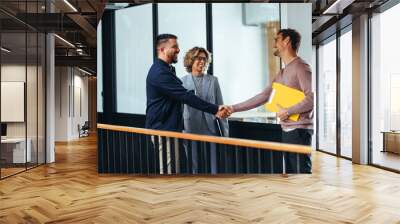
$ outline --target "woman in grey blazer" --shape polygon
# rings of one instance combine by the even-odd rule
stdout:
[[[223,99],[217,77],[205,73],[211,61],[211,54],[206,49],[199,47],[194,47],[187,52],[184,58],[184,66],[189,74],[181,78],[185,88],[189,90],[193,90],[197,96],[204,100],[217,105],[223,105]],[[184,132],[191,133],[218,136],[222,135],[228,138],[229,134],[228,119],[220,119],[220,126],[221,130],[218,129],[214,115],[208,114],[193,108],[187,105],[184,105],[184,110],[183,114],[184,122]],[[211,162],[211,172],[216,173],[216,144],[210,144]],[[192,156],[193,172],[197,174],[197,157],[196,152],[192,149]]]

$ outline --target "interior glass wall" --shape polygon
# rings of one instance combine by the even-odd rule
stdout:
[[[28,24],[15,19],[11,16],[0,13],[0,19],[10,21],[7,23],[1,23],[0,32],[0,39],[1,55],[0,59],[1,103],[0,107],[1,113],[0,174],[0,179],[17,173],[36,166],[45,162],[45,71],[44,67],[45,63],[45,35]],[[35,13],[43,11],[41,1],[30,2],[26,5],[26,1],[20,1],[18,4],[19,15],[24,15],[24,12]]]
[[[175,64],[176,73],[178,77],[182,77],[188,74],[183,65],[184,57],[187,51],[195,46],[207,48],[206,29],[206,9],[204,3],[166,3],[162,4],[158,4],[158,34],[167,33],[177,34],[180,51],[178,58],[178,63]]]
[[[324,151],[336,154],[337,131],[336,126],[336,97],[337,93],[336,88],[336,79],[337,75],[336,68],[336,36],[333,36],[319,46],[318,51],[318,100],[318,106],[317,110],[318,114],[318,149]]]
[[[115,11],[115,16],[116,60],[117,112],[123,113],[140,114],[145,114],[146,102],[146,97],[145,84],[148,71],[153,62],[153,37],[152,14],[152,4],[146,4],[146,5],[127,8]]]
[[[352,157],[352,38],[351,25],[340,37],[340,96],[340,133],[340,144],[341,142],[340,149],[341,155],[350,158]]]
[[[145,114],[146,102],[145,82],[149,69],[152,65],[154,56],[153,43],[153,21],[152,4],[146,4],[141,6],[130,7],[125,9],[117,10],[115,14],[116,45],[117,107],[117,112],[121,113],[140,114]],[[183,65],[183,59],[186,52],[191,48],[195,46],[207,47],[206,38],[206,18],[205,3],[196,4],[192,3],[182,4],[169,4],[158,4],[158,33],[170,33],[178,36],[178,40],[180,51],[178,58],[178,63],[174,65],[176,69],[177,76],[181,77],[187,74]]]
[[[1,113],[2,134],[1,147],[1,176],[4,177],[25,170],[25,164],[27,158],[30,163],[30,151],[26,152],[27,145],[26,142],[26,114],[25,105],[27,68],[26,63],[27,58],[26,45],[26,32],[20,32],[18,33],[2,33],[1,36],[2,55],[1,60],[1,107],[0,105]],[[32,141],[28,141],[28,148]]]
[[[279,4],[267,4],[259,3],[243,4],[227,3],[221,4],[216,2],[213,6],[213,39],[214,53],[214,75],[218,77],[225,103],[230,105],[241,102],[261,92],[272,79],[270,80],[280,68],[280,64],[279,59],[271,55],[273,44],[269,43],[274,37],[279,28]],[[249,112],[243,112],[247,114],[251,113],[255,117],[265,117],[266,111],[263,105]],[[244,116],[237,113],[232,116]],[[272,112],[270,116],[275,116]]]
[[[372,30],[371,67],[372,65],[371,84],[371,111],[372,163],[378,165],[393,169],[400,170],[400,101],[398,96],[400,95],[400,65],[398,59],[398,52],[400,52],[400,47],[398,44],[398,30],[394,27],[398,27],[398,21],[400,21],[400,3],[384,12],[373,16],[371,20]]]

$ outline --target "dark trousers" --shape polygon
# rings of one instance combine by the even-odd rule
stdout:
[[[307,154],[290,153],[286,152],[285,155],[286,173],[311,173],[312,167],[311,159],[311,155]],[[296,144],[300,145],[304,145],[311,146],[312,140],[313,130],[309,129],[296,129],[286,132],[282,130],[282,143]]]
[[[189,148],[189,143],[185,141],[183,145],[185,150],[186,157],[188,162],[191,162],[192,166],[192,173],[196,175],[199,171],[199,163],[205,161],[199,161],[200,155],[198,155],[198,150],[202,147],[200,142],[196,142],[192,141],[190,146]],[[208,148],[204,148],[204,150],[209,150],[209,162],[211,171],[211,174],[216,174],[217,172],[217,156],[216,150],[217,146],[214,142],[209,144],[209,149]],[[208,129],[203,131],[202,130],[198,130],[194,132],[186,132],[188,133],[192,133],[205,135],[214,136],[220,136],[216,134],[212,132],[211,133]],[[189,161],[189,154],[188,150],[191,150],[192,157],[192,161]],[[204,159],[208,160],[208,157]]]
[[[203,162],[205,161],[199,161],[200,155],[198,155],[198,150],[202,147],[200,142],[196,142],[192,141],[193,142],[189,143],[185,141],[183,144],[185,151],[187,162],[191,163],[192,165],[192,173],[196,175],[199,171],[199,163]],[[217,172],[217,156],[216,151],[217,145],[214,143],[209,143],[209,148],[205,148],[204,146],[203,150],[209,150],[209,158],[204,158],[204,160],[208,160],[208,162],[210,166],[210,170],[211,174],[216,174]],[[191,150],[192,158],[191,162],[190,160],[189,162],[189,151],[187,150]],[[189,144],[191,144],[191,147],[189,147]]]

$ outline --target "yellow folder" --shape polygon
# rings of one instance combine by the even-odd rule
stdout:
[[[279,83],[274,82],[272,85],[272,93],[271,93],[269,101],[265,104],[265,108],[270,111],[273,112],[279,112],[280,108],[280,107],[286,109],[287,109],[297,104],[302,101],[305,97],[305,95],[303,92],[293,88],[284,85]],[[299,118],[299,114],[293,114],[289,116],[289,119],[293,121],[297,121]]]

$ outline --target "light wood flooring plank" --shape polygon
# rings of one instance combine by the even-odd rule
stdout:
[[[313,152],[313,175],[290,175],[286,177],[279,175],[226,175],[214,177],[201,176],[197,177],[184,176],[164,177],[144,177],[125,175],[98,175],[96,168],[96,138],[90,137],[77,141],[56,144],[56,163],[40,167],[0,181],[0,223],[386,223],[400,223],[400,175],[368,166],[355,165],[348,161],[318,152]]]

